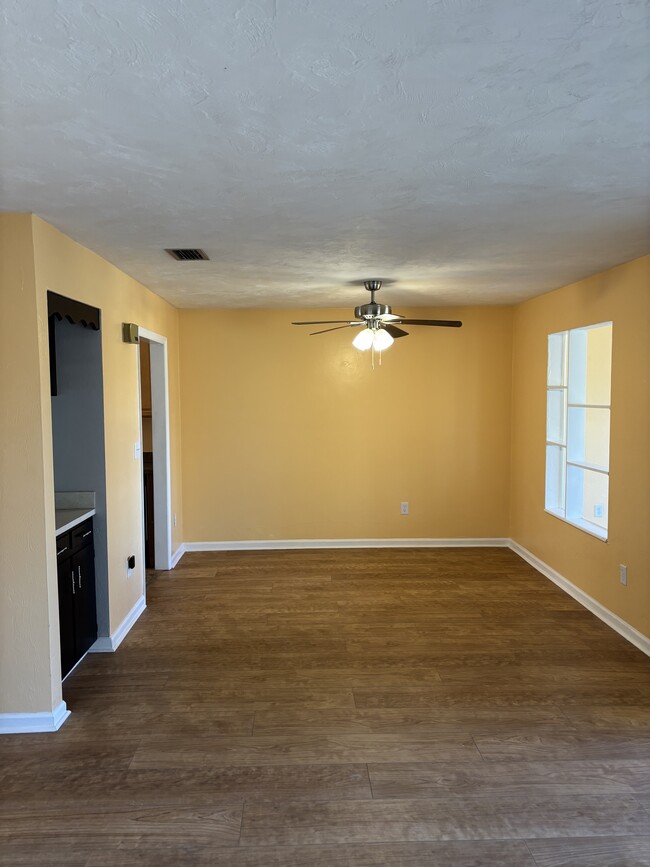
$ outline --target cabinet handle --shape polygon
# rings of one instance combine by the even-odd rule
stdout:
[[[82,589],[81,572],[81,568],[79,564],[78,567],[78,585],[79,589]]]
[[[74,570],[73,569],[71,574],[72,582],[72,592],[74,596],[75,594],[75,582],[74,578],[75,578],[74,574]]]
[[[66,546],[59,550],[57,550],[57,556],[61,555],[61,554],[67,550],[67,546]]]
[[[92,534],[92,530],[90,530],[88,531],[82,535],[82,538],[86,538],[88,536]]]

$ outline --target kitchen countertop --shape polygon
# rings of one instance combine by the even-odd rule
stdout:
[[[67,509],[56,509],[55,514],[56,536],[60,535],[76,526],[96,514],[95,508],[69,508]]]

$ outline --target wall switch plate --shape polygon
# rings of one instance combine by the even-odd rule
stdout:
[[[400,505],[400,514],[403,515],[408,515],[409,513],[409,503],[407,502],[401,502]]]
[[[141,446],[140,442],[136,442],[135,444],[134,442],[134,460],[140,460],[141,454]]]
[[[173,518],[173,524],[175,528],[177,525],[177,516],[175,512]]]
[[[625,586],[627,586],[627,565],[621,564],[619,566],[619,573],[620,583]]]

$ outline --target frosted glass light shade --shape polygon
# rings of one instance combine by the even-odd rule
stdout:
[[[356,335],[353,341],[353,346],[362,351],[369,349],[373,343],[373,332],[369,328],[365,328]]]
[[[385,329],[379,329],[374,334],[374,347],[376,351],[383,351],[390,347],[394,343],[394,339]]]

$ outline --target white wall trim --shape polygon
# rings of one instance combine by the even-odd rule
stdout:
[[[204,542],[184,542],[184,552],[255,550],[317,549],[332,548],[368,548],[457,547],[508,547],[510,542],[508,538],[453,538],[445,539],[423,538],[377,538],[373,539],[305,539],[283,540],[259,540]]]
[[[171,511],[171,476],[168,354],[167,337],[144,328],[139,328],[139,337],[148,340],[150,344],[150,368],[152,403],[152,433],[153,447],[155,568],[163,570],[171,570],[172,550]],[[144,509],[142,508],[143,532],[142,543],[143,573],[143,595],[146,594],[146,580],[144,576]],[[140,382],[140,350],[138,344],[138,378]],[[139,385],[139,412],[141,417],[142,398]],[[141,500],[145,496],[142,489]],[[142,432],[139,438],[142,444]]]
[[[185,552],[186,548],[184,543],[181,543],[177,549],[172,556],[171,561],[170,568],[173,570],[178,563]]]
[[[588,610],[627,640],[650,657],[650,638],[641,633],[571,582],[547,564],[514,540],[510,540],[509,547],[523,559],[567,593]]]
[[[70,714],[65,702],[61,701],[57,707],[51,712],[14,714],[8,713],[0,714],[0,734],[49,732],[53,732],[58,730]]]
[[[113,634],[108,637],[99,637],[88,651],[93,653],[104,652],[113,652],[117,649],[146,607],[145,597],[141,596]]]

